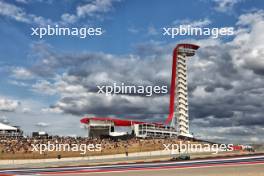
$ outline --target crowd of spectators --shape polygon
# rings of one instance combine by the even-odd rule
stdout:
[[[101,144],[102,152],[113,151],[111,152],[120,151],[127,151],[133,149],[137,151],[143,151],[147,149],[151,150],[155,150],[162,149],[162,144],[167,142],[174,142],[178,139],[143,139],[133,138],[125,140],[116,140],[104,138],[105,139],[91,139],[83,137],[66,137],[54,136],[50,136],[46,138],[30,137],[23,137],[19,138],[13,137],[5,138],[7,137],[0,137],[0,155],[10,153],[8,154],[27,153],[32,153],[33,149],[32,145],[41,144],[47,144],[48,142],[54,144],[70,144],[68,145],[76,144],[80,145],[81,144],[87,144],[85,145],[94,144]]]

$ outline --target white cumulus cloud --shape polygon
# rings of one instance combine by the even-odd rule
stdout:
[[[0,97],[0,111],[6,111],[10,112],[9,111],[11,112],[16,110],[20,104],[20,102],[16,100],[9,99],[2,97]]]

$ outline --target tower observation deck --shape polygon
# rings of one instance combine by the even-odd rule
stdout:
[[[174,50],[173,52],[172,71],[171,81],[170,94],[170,100],[169,115],[165,123],[165,124],[169,125],[177,130],[178,134],[178,135],[183,136],[191,137],[191,135],[189,131],[189,127],[188,104],[188,98],[187,75],[187,63],[186,65],[187,58],[195,55],[195,51],[199,48],[199,46],[191,44],[178,44]]]

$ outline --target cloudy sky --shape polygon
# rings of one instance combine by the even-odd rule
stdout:
[[[197,55],[188,61],[189,102],[191,131],[195,136],[216,141],[250,143],[264,142],[264,32],[264,2],[257,0],[182,0],[176,1],[170,0],[162,1],[156,0],[151,2],[139,0],[88,0],[78,1],[62,0],[58,1],[52,0],[0,0],[0,101],[0,121],[19,126],[28,134],[33,131],[44,130],[51,134],[84,136],[86,133],[79,121],[85,114],[101,116],[109,116],[158,122],[164,121],[168,113],[169,95],[159,95],[150,97],[121,95],[111,97],[97,94],[96,86],[115,82],[139,85],[170,85],[171,53],[176,44],[182,42],[188,42],[201,45]],[[173,27],[181,24],[187,24],[200,27],[234,27],[236,33],[232,36],[215,38],[202,36],[189,36],[170,38],[162,35],[162,27]],[[66,27],[101,27],[104,31],[102,36],[84,38],[55,36],[40,38],[31,35],[31,28],[56,24]]]

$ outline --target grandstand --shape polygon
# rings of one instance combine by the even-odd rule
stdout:
[[[12,126],[2,123],[0,123],[0,137],[21,137],[23,135],[23,131],[18,127],[16,126]]]

